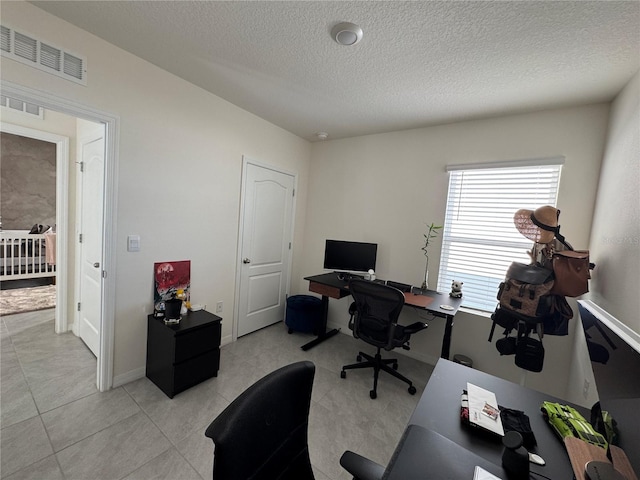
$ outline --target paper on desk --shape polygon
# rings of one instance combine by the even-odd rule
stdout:
[[[500,478],[490,473],[478,466],[475,467],[475,468],[473,480],[501,480]]]
[[[504,437],[504,432],[501,420],[499,414],[495,415],[491,415],[491,411],[498,408],[498,404],[494,393],[467,382],[467,387],[469,410],[469,422]]]

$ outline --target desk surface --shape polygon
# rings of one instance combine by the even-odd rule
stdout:
[[[436,291],[428,290],[425,291],[415,288],[410,292],[405,292],[405,305],[425,310],[437,316],[445,318],[455,316],[462,302],[462,298],[453,298],[446,294],[440,293]],[[345,297],[348,293],[348,281],[339,279],[337,273],[333,272],[306,277],[304,278],[310,282],[316,283],[340,290]],[[384,280],[376,280],[376,282],[384,283]],[[440,307],[443,305],[450,307],[450,309]]]
[[[523,411],[529,418],[531,426],[537,441],[537,446],[533,451],[541,456],[546,462],[546,466],[529,465],[533,471],[554,479],[573,479],[573,471],[563,443],[543,418],[540,407],[544,400],[571,405],[588,418],[590,414],[585,409],[558,398],[539,392],[459,364],[440,358],[433,372],[422,396],[409,422],[436,432],[494,464],[500,466],[503,449],[500,438],[486,435],[471,427],[462,425],[459,414],[460,395],[468,382],[494,392],[499,405],[510,408]]]
[[[409,425],[405,431],[390,463],[383,476],[383,480],[418,480],[431,479],[472,480],[474,475],[475,467],[479,466],[490,473],[506,480],[507,476],[502,467],[494,464],[463,448],[440,434],[416,425]]]

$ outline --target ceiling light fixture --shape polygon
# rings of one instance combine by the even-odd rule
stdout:
[[[331,33],[332,37],[338,44],[348,46],[354,45],[362,39],[363,35],[363,30],[359,26],[349,22],[344,22],[338,24],[332,28]]]
[[[318,132],[316,135],[316,137],[320,140],[326,140],[328,137],[329,136],[328,133],[324,132]]]

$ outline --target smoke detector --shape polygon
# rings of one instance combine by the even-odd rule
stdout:
[[[354,45],[362,39],[363,35],[363,30],[359,26],[349,22],[342,22],[333,27],[331,31],[331,36],[338,44],[348,46]]]
[[[324,132],[318,132],[316,135],[316,137],[320,140],[326,140],[328,137],[329,136],[328,133]]]

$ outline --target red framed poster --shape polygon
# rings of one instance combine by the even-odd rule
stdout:
[[[183,300],[190,301],[190,260],[182,261],[158,262],[154,263],[154,275],[155,283],[154,302],[157,310],[157,304],[166,300],[175,298],[181,289],[184,293]]]

